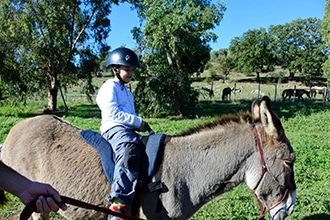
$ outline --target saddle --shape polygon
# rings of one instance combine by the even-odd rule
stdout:
[[[159,166],[161,161],[164,144],[165,134],[152,134],[147,136],[141,136],[141,140],[145,147],[142,156],[143,160],[140,172],[140,180],[142,184],[142,191],[155,191],[162,187],[157,183],[152,183],[152,178],[154,174],[157,170]],[[107,179],[111,184],[113,180],[114,170],[115,163],[113,159],[113,151],[111,146],[109,142],[102,137],[100,133],[90,130],[82,130],[80,133],[80,137],[86,142],[97,150],[99,154],[101,161],[102,167]]]

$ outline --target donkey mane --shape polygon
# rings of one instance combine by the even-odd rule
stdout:
[[[244,122],[248,123],[252,123],[252,117],[249,111],[243,112],[242,111],[236,114],[227,114],[220,117],[221,116],[215,116],[213,120],[187,129],[176,135],[171,136],[174,137],[178,137],[187,136],[196,133],[200,132],[202,130],[206,129],[210,129],[220,125],[225,125],[231,123],[240,123]]]

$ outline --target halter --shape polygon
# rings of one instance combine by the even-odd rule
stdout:
[[[265,174],[268,173],[280,186],[284,187],[283,185],[279,183],[270,171],[268,170],[266,162],[264,158],[264,155],[260,138],[259,133],[255,125],[253,128],[255,136],[257,143],[258,150],[261,158],[262,166],[262,174],[256,186],[254,187],[253,192],[257,200],[260,210],[260,214],[259,219],[262,220],[265,218],[266,213],[278,206],[281,202],[282,203],[287,196],[288,192],[288,188],[286,188],[285,192],[281,199],[273,206],[267,210],[268,209],[264,209],[264,208],[261,201],[255,192],[262,180]]]

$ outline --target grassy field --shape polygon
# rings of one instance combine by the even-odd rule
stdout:
[[[282,102],[277,94],[275,98],[275,91],[279,94],[285,88],[292,88],[295,84],[279,84],[275,90],[276,84],[261,84],[261,91],[277,101],[273,103],[273,109],[280,117],[287,135],[296,152],[297,160],[295,166],[295,178],[297,185],[297,201],[295,211],[288,219],[318,220],[330,219],[330,162],[329,158],[330,152],[330,118],[329,103],[324,103],[319,100],[302,102]],[[253,91],[259,88],[257,83],[236,83],[236,86],[243,91],[232,98],[232,101],[221,102],[221,92],[224,87],[229,86],[233,88],[235,81],[224,83],[216,80],[213,85],[215,96],[211,98],[204,94],[200,95],[202,100],[198,103],[197,115],[195,119],[176,118],[172,117],[159,119],[146,119],[150,125],[157,133],[176,134],[187,128],[212,119],[216,115],[220,115],[237,112],[243,110],[250,110],[251,100],[258,97]],[[234,219],[238,220],[249,219],[259,219],[259,208],[254,196],[244,183],[229,192],[226,193],[210,202],[194,215],[193,220],[220,219]],[[98,132],[100,124],[100,113],[96,105],[76,100],[68,100],[70,111],[58,114],[63,118],[84,129],[92,129]],[[3,143],[11,127],[22,120],[40,113],[47,103],[43,102],[28,101],[26,106],[9,107],[3,104],[0,109],[0,143]],[[23,207],[21,203],[14,197],[10,195],[12,202],[1,210],[0,219],[16,219]],[[203,82],[196,82],[193,86],[210,88],[211,84]],[[53,215],[52,219],[61,218],[57,215]],[[304,87],[297,84],[298,87]]]

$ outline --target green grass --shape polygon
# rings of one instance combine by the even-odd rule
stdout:
[[[297,219],[301,219],[306,216],[305,212],[309,215],[316,215],[327,214],[328,216],[317,218],[314,219],[330,219],[330,181],[329,183],[330,175],[329,169],[330,167],[330,162],[329,158],[330,152],[330,112],[328,111],[322,111],[308,116],[300,115],[289,119],[285,124],[287,131],[287,135],[292,138],[290,140],[296,151],[297,160],[295,168],[296,175],[295,179],[297,184],[298,191],[297,209],[300,210],[292,215]]]
[[[272,107],[281,119],[286,133],[290,140],[295,150],[297,158],[295,165],[295,178],[297,185],[297,201],[294,213],[287,219],[319,220],[330,219],[330,162],[329,158],[330,152],[330,117],[329,104],[320,102],[302,102],[296,103],[288,102],[284,103],[280,101],[273,103]],[[258,219],[259,215],[259,210],[257,202],[254,196],[250,191],[245,184],[241,185],[213,200],[200,209],[193,217],[192,220],[223,219]],[[158,133],[176,134],[188,128],[212,119],[215,115],[219,115],[238,112],[242,110],[250,110],[251,102],[250,92],[241,94],[242,97],[247,95],[247,98],[238,100],[234,102],[221,102],[219,97],[209,100],[199,101],[196,119],[177,118],[173,117],[158,119],[146,119],[154,130]],[[0,111],[0,143],[3,143],[11,127],[21,120],[41,113],[45,103],[28,102],[26,106],[22,106],[18,105],[14,107],[1,106]],[[60,116],[81,128],[99,131],[100,121],[100,112],[95,104],[75,103],[68,103],[70,108],[70,112],[63,112],[59,113]],[[16,197],[9,195],[12,202],[8,205],[4,207],[0,213],[0,219],[16,219],[23,207]],[[58,218],[58,215],[53,215],[53,219]],[[247,84],[245,88],[251,88]]]

